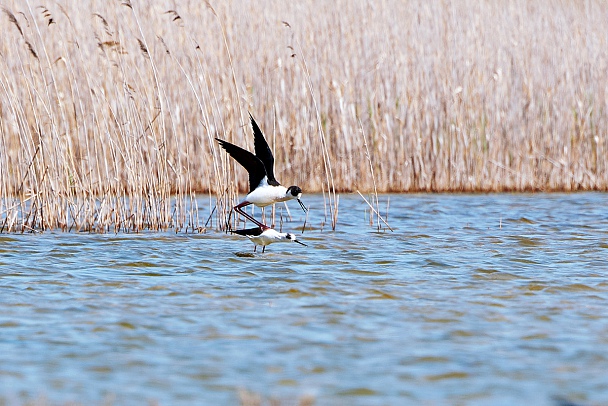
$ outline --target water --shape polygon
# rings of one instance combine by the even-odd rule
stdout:
[[[253,246],[246,238],[214,232],[203,234],[150,233],[113,235],[50,233],[39,235],[0,235],[0,404],[19,404],[42,396],[53,402],[109,403],[120,405],[238,404],[240,388],[293,405],[302,396],[313,396],[317,405],[461,404],[466,405],[556,404],[556,397],[586,404],[608,404],[608,282],[606,278],[608,245],[608,194],[588,193],[581,194],[483,195],[390,195],[389,222],[396,232],[378,232],[365,221],[365,205],[358,196],[341,195],[338,231],[322,229],[322,198],[306,195],[312,228],[300,238],[309,245],[273,244],[264,253],[251,256]],[[304,220],[293,204],[294,222],[285,224],[285,230],[298,231]]]

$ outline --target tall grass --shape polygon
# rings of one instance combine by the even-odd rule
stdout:
[[[328,197],[328,221],[337,222],[337,191],[497,191],[608,190],[607,150],[608,64],[608,3],[598,0],[480,2],[471,0],[437,1],[249,1],[206,2],[67,0],[43,2],[0,0],[2,28],[0,43],[0,230],[83,230],[200,229],[222,226],[232,205],[247,188],[247,176],[214,142],[215,136],[254,149],[246,111],[255,116],[273,148],[280,182],[299,185],[307,192],[324,192]],[[209,217],[197,218],[200,193],[209,197]]]

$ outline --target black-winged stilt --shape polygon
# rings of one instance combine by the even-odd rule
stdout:
[[[284,187],[275,179],[274,172],[274,157],[260,129],[251,114],[249,114],[254,134],[254,141],[255,155],[249,151],[221,139],[216,138],[222,148],[233,158],[247,170],[249,174],[249,181],[250,191],[242,202],[234,206],[234,210],[248,219],[260,227],[268,227],[241,209],[251,204],[260,207],[264,207],[277,202],[283,202],[289,200],[296,199],[306,213],[306,208],[300,199],[302,194],[301,188],[297,186]]]
[[[279,242],[294,242],[306,246],[307,245],[297,240],[295,235],[290,233],[283,233],[276,231],[276,230],[266,226],[262,226],[241,230],[232,230],[230,232],[248,237],[254,244],[254,253],[259,245],[263,246],[262,253],[264,253],[266,245]]]

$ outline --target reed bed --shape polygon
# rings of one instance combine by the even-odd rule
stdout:
[[[280,182],[327,195],[326,220],[336,227],[339,191],[362,191],[376,193],[426,191],[465,192],[606,190],[608,185],[607,155],[608,59],[608,3],[599,0],[517,1],[506,2],[397,0],[365,1],[209,1],[61,0],[54,2],[0,0],[3,37],[0,41],[0,232],[55,229],[89,231],[202,230],[206,227],[224,227],[229,209],[247,187],[247,175],[214,142],[216,136],[253,150],[247,111],[257,119],[274,151]],[[199,217],[201,203],[208,200],[208,216]]]

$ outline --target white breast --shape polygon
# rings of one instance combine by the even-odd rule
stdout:
[[[287,188],[283,186],[269,186],[266,181],[266,179],[264,179],[257,188],[246,196],[245,200],[259,207],[264,207],[269,205],[273,203],[288,200],[287,196]]]
[[[266,246],[272,243],[282,241],[284,233],[280,233],[273,229],[268,229],[258,236],[248,236],[253,243],[257,245]]]

